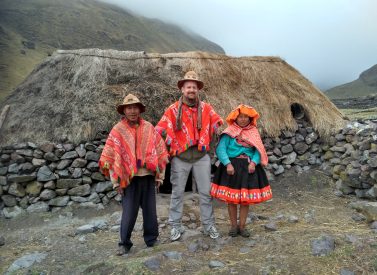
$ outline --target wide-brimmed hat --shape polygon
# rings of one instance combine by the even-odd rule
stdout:
[[[257,111],[252,107],[244,104],[241,104],[231,111],[226,119],[226,121],[228,124],[229,125],[233,124],[236,120],[239,114],[244,114],[250,117],[251,121],[251,124],[255,126],[257,125],[257,120],[259,119],[259,115]]]
[[[199,80],[197,74],[193,71],[188,71],[184,76],[184,78],[178,81],[177,84],[178,88],[181,89],[185,81],[193,81],[197,82],[198,88],[199,90],[203,88],[204,84],[203,82]]]
[[[134,104],[138,104],[140,108],[140,113],[146,112],[145,111],[145,105],[141,103],[141,102],[136,96],[132,94],[128,94],[124,99],[122,104],[118,105],[116,109],[117,109],[118,113],[119,113],[122,115],[124,115],[124,107],[128,105]]]

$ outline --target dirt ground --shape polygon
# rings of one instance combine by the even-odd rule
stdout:
[[[180,241],[172,243],[168,240],[170,231],[166,224],[168,211],[169,195],[158,194],[158,208],[161,244],[152,248],[146,248],[142,239],[141,220],[139,217],[133,237],[134,245],[129,255],[120,257],[115,255],[119,233],[110,229],[118,219],[121,208],[115,203],[101,210],[68,208],[46,213],[35,213],[12,219],[0,219],[0,235],[5,236],[5,245],[0,247],[0,272],[5,273],[14,261],[27,253],[38,252],[46,252],[46,258],[27,269],[21,269],[11,274],[147,274],[151,273],[168,274],[177,273],[190,274],[339,274],[343,268],[359,274],[377,274],[377,234],[373,232],[365,221],[356,221],[351,217],[357,213],[347,206],[355,197],[338,197],[334,195],[334,183],[319,171],[312,170],[299,175],[290,171],[272,183],[274,200],[250,207],[250,217],[254,217],[247,226],[253,233],[249,239],[239,237],[233,238],[227,237],[228,225],[226,205],[215,201],[215,210],[216,222],[222,235],[221,239],[216,241],[202,235],[199,228],[187,231],[187,236]],[[325,234],[335,237],[335,250],[327,256],[312,256],[311,241]],[[83,235],[75,235],[76,228],[89,223],[94,219],[106,220],[109,225],[107,229]],[[200,227],[198,200],[196,194],[185,194],[185,214],[192,213],[198,218],[196,224]],[[157,259],[160,268],[155,271],[149,270],[143,263],[150,258]],[[167,251],[181,252],[182,259],[174,260],[162,255]],[[190,252],[187,247],[194,242],[201,243],[201,248],[196,252]],[[225,265],[220,268],[209,268],[209,262],[213,260],[220,261]],[[274,221],[278,230],[274,231],[265,230],[264,225]],[[298,216],[298,223],[289,222],[290,215]]]

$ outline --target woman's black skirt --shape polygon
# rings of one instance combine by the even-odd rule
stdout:
[[[260,164],[256,165],[254,173],[248,173],[248,159],[244,158],[230,158],[230,159],[235,171],[234,175],[228,175],[225,167],[221,162],[215,173],[211,188],[211,196],[228,203],[237,204],[256,204],[272,199],[272,194],[266,173]]]

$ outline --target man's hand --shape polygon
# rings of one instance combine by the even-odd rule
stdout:
[[[235,172],[234,168],[230,162],[229,165],[228,163],[226,167],[227,171],[227,174],[230,175],[234,175]]]
[[[161,181],[157,181],[157,179],[155,182],[157,193],[159,193],[159,188],[161,185],[162,184]]]
[[[117,193],[121,195],[122,197],[124,195],[124,191],[122,187],[118,186],[114,189],[116,189]]]
[[[248,171],[250,174],[255,172],[255,166],[256,166],[254,162],[250,162],[248,166]]]

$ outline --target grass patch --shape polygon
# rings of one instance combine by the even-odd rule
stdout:
[[[373,107],[375,108],[363,109],[340,109],[341,112],[350,119],[352,120],[359,119],[377,119],[377,107]]]

